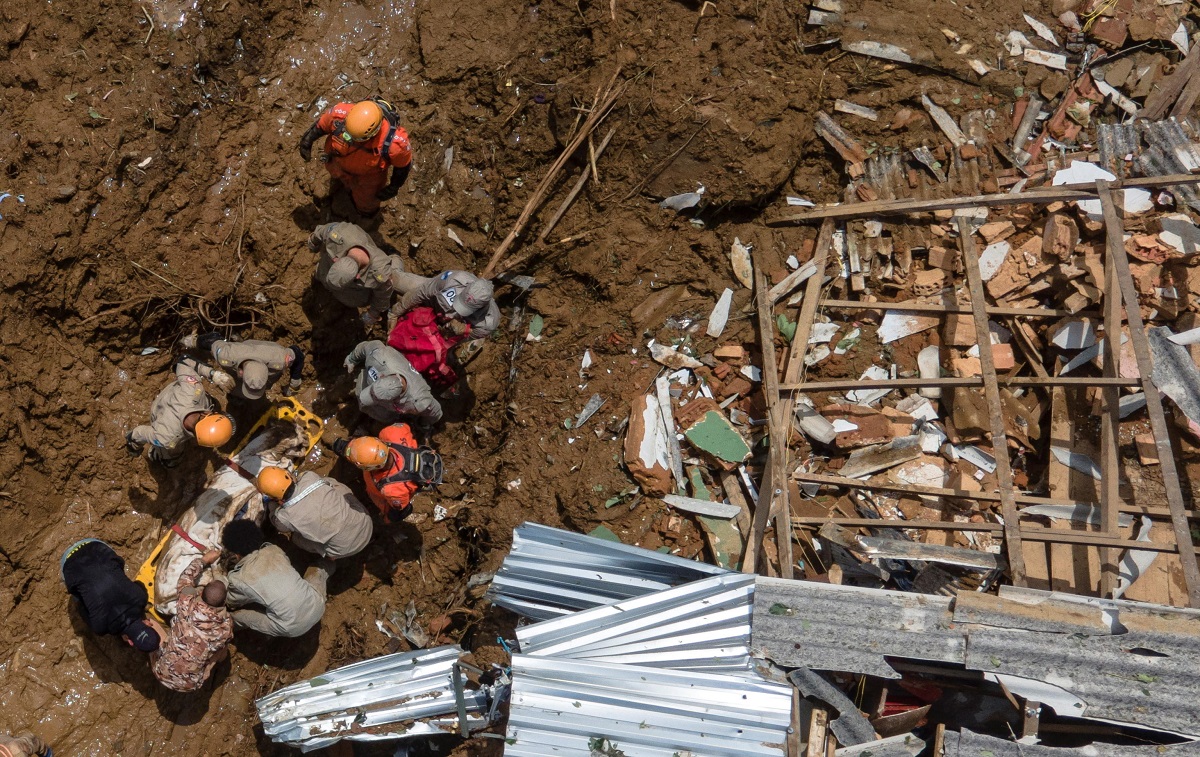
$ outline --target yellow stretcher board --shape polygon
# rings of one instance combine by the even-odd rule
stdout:
[[[236,455],[256,433],[270,422],[277,419],[286,422],[292,422],[303,426],[308,442],[305,451],[306,457],[321,439],[324,423],[322,419],[291,396],[276,401],[257,421],[230,456]],[[166,620],[157,611],[154,606],[156,575],[159,559],[174,531],[168,529],[149,556],[139,569],[134,581],[144,585],[148,594],[147,614],[159,622],[166,624]]]

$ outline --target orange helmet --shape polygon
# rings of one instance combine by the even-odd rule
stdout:
[[[389,450],[387,445],[378,438],[370,436],[364,436],[353,439],[346,448],[345,456],[348,460],[361,469],[370,470],[381,468],[387,463]]]
[[[373,101],[367,100],[355,104],[348,113],[345,119],[342,137],[348,141],[357,142],[364,141],[376,135],[380,129],[385,116],[379,104]]]
[[[276,500],[283,500],[294,481],[291,475],[284,469],[267,465],[259,473],[256,483],[258,490],[264,495]]]
[[[209,413],[199,420],[193,430],[198,444],[205,447],[216,448],[224,445],[230,440],[234,432],[234,427],[230,418],[222,413]]]

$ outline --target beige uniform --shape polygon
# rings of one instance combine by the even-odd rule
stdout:
[[[352,223],[338,222],[320,226],[309,236],[308,245],[313,251],[321,253],[315,276],[317,280],[343,304],[353,308],[369,307],[373,312],[384,313],[388,308],[392,292],[392,277],[394,271],[403,272],[403,264],[398,256],[390,256],[377,246],[365,230]],[[329,281],[329,271],[336,261],[346,256],[352,247],[359,247],[365,250],[369,257],[369,263],[349,285],[337,286]]]
[[[228,574],[227,606],[236,609],[231,613],[235,626],[254,630],[271,636],[300,637],[319,622],[325,609],[326,589],[324,576],[316,573],[311,580],[302,578],[293,567],[282,549],[272,544],[267,544],[242,559]]]
[[[430,278],[402,272],[394,277],[396,291],[403,296],[391,312],[397,317],[416,307],[427,306],[447,318],[460,320],[471,326],[467,339],[485,339],[498,329],[501,318],[499,307],[493,300],[485,307],[466,317],[458,314],[453,307],[455,299],[465,288],[479,279],[475,275],[465,271],[451,270]]]
[[[268,372],[268,379],[265,387],[268,391],[291,365],[294,358],[292,350],[276,343],[260,340],[249,340],[238,342],[219,340],[211,346],[211,353],[218,364],[237,379],[239,366],[245,361],[253,360],[265,365]],[[244,398],[241,380],[231,394]]]
[[[349,361],[362,367],[358,375],[356,387],[360,408],[366,415],[386,423],[394,422],[403,417],[415,418],[422,424],[430,426],[441,420],[443,410],[424,379],[400,352],[378,340],[360,342],[348,357]],[[377,400],[370,390],[372,385],[384,376],[402,375],[407,385],[407,391],[403,396],[389,401]]]
[[[151,407],[149,424],[135,427],[130,434],[130,439],[140,444],[149,444],[155,447],[160,458],[171,459],[180,457],[186,449],[186,442],[192,439],[192,434],[184,430],[183,419],[193,412],[209,413],[215,410],[214,404],[205,392],[201,382],[202,373],[206,371],[211,377],[211,370],[189,358],[182,358],[175,366],[175,380],[158,394]]]
[[[48,746],[39,738],[33,735],[25,734],[19,737],[13,737],[0,734],[0,757],[34,757],[45,752]]]
[[[367,511],[347,486],[331,478],[322,477],[311,471],[305,471],[296,482],[294,496],[271,509],[271,521],[280,532],[290,532],[292,542],[302,549],[330,559],[340,559],[357,553],[366,547],[372,537],[372,521]]]

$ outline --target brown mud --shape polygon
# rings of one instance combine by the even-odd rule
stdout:
[[[374,625],[382,610],[415,603],[421,623],[493,660],[510,621],[485,608],[466,580],[500,565],[515,526],[527,519],[587,532],[603,522],[627,542],[669,546],[690,557],[701,549],[696,530],[648,504],[603,506],[633,485],[619,461],[619,429],[631,399],[658,371],[645,352],[647,338],[690,339],[703,351],[713,340],[663,323],[704,317],[724,286],[736,286],[735,318],[723,341],[754,344],[748,292],[733,283],[727,252],[735,235],[759,249],[776,279],[813,230],[769,230],[755,220],[759,210],[789,193],[829,202],[841,193],[840,162],[810,130],[816,111],[847,95],[884,113],[879,125],[849,124],[865,142],[884,137],[885,118],[931,91],[957,116],[984,97],[1012,97],[1006,76],[979,87],[960,78],[804,46],[829,36],[805,27],[806,5],[737,0],[706,9],[673,0],[604,3],[291,0],[159,0],[142,4],[87,0],[12,0],[0,9],[0,191],[24,196],[0,201],[0,376],[6,410],[0,416],[0,607],[0,707],[4,730],[35,730],[62,755],[241,755],[289,753],[261,737],[251,704],[255,696],[336,665],[401,649]],[[341,426],[354,426],[341,359],[364,336],[353,315],[310,284],[314,259],[303,243],[310,228],[328,218],[326,172],[296,155],[297,139],[324,104],[381,94],[400,110],[417,154],[412,177],[398,198],[386,204],[376,231],[417,272],[483,268],[589,104],[619,66],[629,85],[596,136],[617,129],[593,182],[551,235],[552,242],[520,269],[542,284],[527,297],[500,290],[506,325],[470,367],[472,397],[449,415],[435,441],[449,462],[446,486],[420,498],[410,523],[380,529],[373,544],[332,579],[329,608],[318,630],[287,643],[239,633],[232,656],[200,695],[184,696],[159,689],[143,660],[117,640],[91,636],[68,606],[56,563],[65,546],[88,535],[109,540],[135,570],[165,529],[196,495],[216,459],[195,455],[169,473],[125,453],[123,439],[168,379],[177,338],[198,328],[301,344],[312,356],[301,398]],[[851,2],[848,9],[904,31],[906,42],[944,53],[942,2]],[[962,37],[995,51],[995,33],[1019,27],[1020,4],[984,1],[956,17]],[[706,187],[698,224],[655,206],[656,199]],[[565,427],[594,392],[609,401],[582,430]],[[532,313],[546,318],[541,341],[523,341]],[[459,753],[499,754],[502,741],[465,744]],[[560,187],[531,228],[534,236],[566,191]],[[670,288],[650,315],[638,307]],[[576,158],[560,184],[571,183],[582,165]],[[893,139],[920,141],[925,126]],[[594,363],[580,375],[585,349]]]

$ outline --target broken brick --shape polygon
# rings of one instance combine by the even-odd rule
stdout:
[[[1134,436],[1134,440],[1137,452],[1140,462],[1144,465],[1156,465],[1160,463],[1157,446],[1153,434],[1140,434]]]
[[[970,346],[979,343],[972,315],[963,314],[952,314],[947,315],[942,333],[944,343],[951,346]]]
[[[979,228],[978,232],[989,244],[1006,239],[1015,233],[1015,226],[1009,221],[1005,220],[986,223]]]
[[[1079,241],[1079,230],[1073,219],[1061,213],[1053,213],[1047,220],[1043,235],[1043,241],[1042,250],[1044,254],[1055,257],[1064,262],[1068,260]]]
[[[928,261],[930,266],[945,271],[956,272],[958,269],[958,251],[954,249],[941,247],[937,246],[929,247],[928,256]]]
[[[1112,50],[1118,50],[1123,46],[1128,35],[1128,27],[1124,19],[1101,17],[1094,24],[1090,30],[1090,35],[1102,45]]]
[[[967,143],[960,146],[959,153],[962,160],[966,160],[977,159],[980,154],[979,149],[973,144]]]
[[[1015,355],[1011,344],[991,344],[994,367],[996,371],[1007,371],[1015,368]]]
[[[737,362],[744,361],[747,355],[745,347],[739,344],[727,344],[722,345],[715,349],[713,353],[715,358]]]

